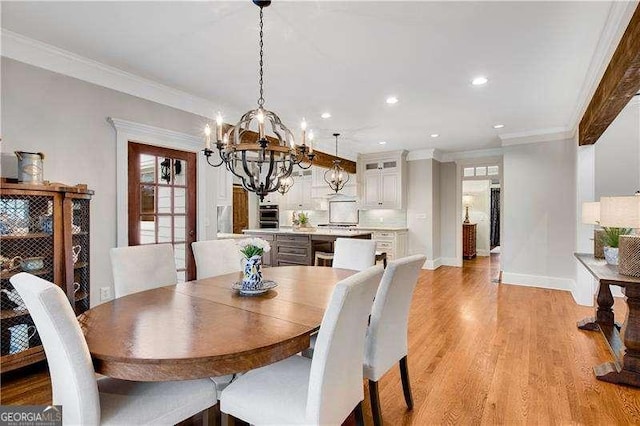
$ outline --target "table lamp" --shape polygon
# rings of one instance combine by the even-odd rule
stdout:
[[[473,196],[471,195],[463,195],[463,204],[466,210],[465,211],[465,219],[463,223],[467,224],[470,223],[469,216],[469,207],[472,206],[473,202]]]
[[[601,197],[601,226],[610,227],[640,229],[640,193],[633,196],[615,197]],[[632,235],[621,235],[619,238],[619,262],[618,273],[636,277],[640,277],[640,235],[636,233]]]
[[[582,205],[582,219],[581,221],[583,224],[600,225],[600,202],[584,202]],[[603,235],[605,230],[598,228],[594,230],[594,257],[600,259],[604,258]]]

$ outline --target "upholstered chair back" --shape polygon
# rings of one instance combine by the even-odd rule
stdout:
[[[80,425],[96,425],[100,423],[100,400],[91,357],[83,334],[65,293],[57,286],[38,277],[25,273],[20,273],[10,278],[11,284],[15,287],[30,313],[41,339],[46,356],[52,383],[53,405],[63,405],[63,419],[65,424]]]
[[[408,320],[413,293],[417,282],[420,271],[426,259],[424,255],[415,255],[389,262],[385,270],[372,307],[370,322],[367,332],[365,347],[364,374],[367,379],[377,381],[396,363],[403,357],[407,355],[407,342]]]
[[[311,366],[306,413],[307,420],[314,424],[340,424],[344,419],[345,413],[349,413],[363,398],[363,374],[362,370],[364,342],[369,314],[371,310],[373,300],[383,272],[382,266],[375,266],[356,274],[338,283],[334,290],[320,327]]]
[[[202,279],[241,271],[241,257],[238,246],[235,240],[231,239],[223,239],[219,240],[198,241],[192,243],[192,247],[197,270],[197,278]]]
[[[155,288],[177,284],[177,273],[172,244],[155,244],[113,248],[111,250],[111,261],[114,283],[115,297],[119,298],[131,294]]]
[[[334,247],[334,255],[332,267],[337,268],[341,268],[362,271],[374,265],[375,261],[376,241],[370,240],[347,238],[337,238]]]

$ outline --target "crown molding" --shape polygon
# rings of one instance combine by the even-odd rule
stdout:
[[[500,158],[503,154],[503,148],[493,148],[489,149],[473,150],[468,151],[450,152],[444,153],[439,161],[444,162],[456,162],[461,160],[482,158],[491,157]]]
[[[586,73],[584,81],[577,100],[577,105],[575,110],[571,117],[567,127],[574,133],[576,132],[581,119],[601,80],[614,53],[640,1],[635,0],[633,1],[616,1],[612,2],[602,32]]]
[[[151,136],[157,139],[174,142],[180,142],[188,146],[200,149],[204,147],[204,139],[193,135],[153,126],[112,117],[108,117],[107,121],[113,125],[118,132],[124,132],[128,134],[137,135],[138,137]]]
[[[513,133],[499,135],[503,147],[517,145],[554,141],[572,139],[575,134],[575,130],[571,130],[567,128],[557,127],[553,128]]]
[[[24,36],[2,28],[2,45],[1,56],[91,83],[114,90],[205,117],[212,117],[217,105],[214,102],[142,77],[76,54],[72,52]]]
[[[409,151],[407,157],[407,161],[415,161],[420,160],[433,159],[437,161],[442,162],[442,157],[443,153],[437,149],[421,149],[417,150]]]

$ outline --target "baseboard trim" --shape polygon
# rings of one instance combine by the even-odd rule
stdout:
[[[573,292],[575,288],[575,284],[574,280],[566,278],[544,276],[524,274],[512,273],[504,271],[502,275],[502,284],[523,286],[557,290]]]
[[[442,266],[462,267],[462,260],[454,257],[455,258],[440,258],[440,262]]]
[[[439,258],[432,260],[426,260],[423,265],[422,269],[433,270],[435,270],[442,266],[441,260],[442,259]]]

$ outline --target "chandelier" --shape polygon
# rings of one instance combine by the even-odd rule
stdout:
[[[277,191],[284,194],[294,182],[290,179],[294,165],[304,169],[310,168],[315,155],[313,151],[313,137],[311,131],[307,139],[307,125],[303,118],[301,126],[302,135],[300,144],[296,144],[293,134],[275,113],[264,108],[263,69],[264,62],[263,23],[263,9],[271,4],[271,1],[252,0],[259,8],[259,97],[257,101],[257,108],[246,112],[235,125],[224,132],[222,116],[218,113],[215,126],[215,143],[214,147],[218,154],[219,160],[213,160],[214,152],[211,141],[211,129],[208,123],[205,129],[205,148],[203,152],[209,164],[215,168],[224,164],[227,170],[240,179],[243,187],[248,191],[256,193],[261,201],[270,193]],[[257,123],[258,141],[253,141],[252,123]],[[266,136],[267,125],[274,136]],[[302,163],[308,163],[305,167]]]
[[[333,135],[336,139],[336,147],[335,154],[336,158],[333,162],[333,166],[324,173],[324,179],[328,184],[332,190],[336,193],[343,189],[346,184],[349,180],[349,174],[340,165],[341,161],[338,156],[338,137],[341,135],[338,133],[334,133]]]

